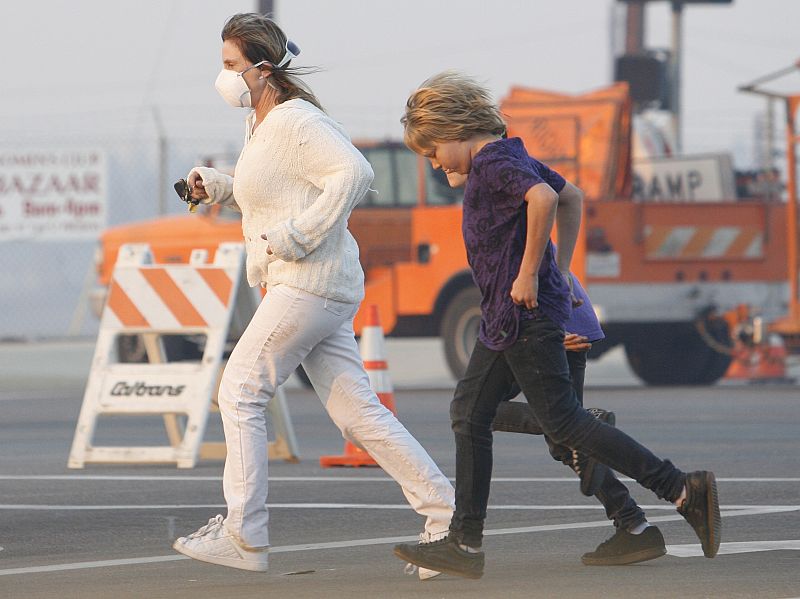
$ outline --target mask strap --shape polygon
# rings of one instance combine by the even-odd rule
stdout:
[[[260,62],[250,66],[245,69],[239,73],[237,73],[238,76],[242,76],[247,72],[252,69],[257,68],[265,64],[271,64],[270,62],[266,60],[265,60],[260,61]]]
[[[290,40],[287,39],[285,49],[285,53],[279,63],[275,65],[274,64],[275,68],[281,68],[291,61],[292,59],[297,57],[300,53],[300,49],[299,46]]]

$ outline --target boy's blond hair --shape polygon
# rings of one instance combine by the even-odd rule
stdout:
[[[502,135],[506,128],[499,111],[488,90],[468,76],[452,71],[446,71],[428,79],[408,98],[404,115],[401,119],[404,129],[404,140],[407,146],[415,152],[422,154],[431,149],[435,141],[463,141],[480,134]]]

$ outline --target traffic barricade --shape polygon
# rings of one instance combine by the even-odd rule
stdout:
[[[221,459],[225,456],[224,442],[203,442],[210,412],[216,408],[216,400],[226,344],[231,326],[242,331],[254,313],[258,300],[247,285],[244,273],[244,248],[242,243],[223,243],[216,250],[213,263],[209,264],[206,250],[194,250],[188,264],[155,264],[147,244],[122,245],[109,286],[108,298],[102,314],[96,347],[68,462],[69,468],[82,468],[87,463],[175,463],[178,468],[192,468],[200,458]],[[99,416],[116,415],[163,415],[169,446],[95,446],[93,442]],[[280,388],[267,407],[276,437],[269,447],[269,458],[298,461],[297,443],[283,392]],[[164,339],[171,335],[205,337],[201,358],[195,361],[168,361],[164,346]],[[148,359],[147,363],[121,363],[118,358],[118,338],[123,335],[142,337]]]

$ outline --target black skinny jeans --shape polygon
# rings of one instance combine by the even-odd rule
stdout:
[[[628,531],[638,526],[646,521],[645,514],[632,498],[626,486],[619,481],[611,469],[603,464],[597,464],[596,468],[602,469],[604,473],[602,482],[596,496],[605,509],[607,517],[613,521],[615,527]],[[542,434],[541,428],[536,420],[528,403],[517,401],[501,401],[491,427],[493,432],[513,432],[527,434]],[[587,355],[586,351],[566,351],[566,355],[573,388],[576,394],[578,402],[583,406],[583,395]],[[554,459],[571,467],[572,450],[566,446],[554,444],[549,437],[545,436],[550,452]],[[506,399],[512,399],[520,392],[515,382]]]
[[[481,547],[492,472],[492,437],[491,426],[499,403],[508,393],[515,381],[519,385],[543,431],[555,443],[579,450],[614,469],[632,478],[664,499],[674,501],[679,496],[686,476],[667,460],[661,460],[622,431],[604,424],[583,409],[572,386],[563,342],[564,332],[548,318],[542,318],[521,322],[518,340],[504,351],[491,350],[478,341],[472,354],[464,378],[458,383],[450,411],[456,446],[456,508],[449,529],[460,542],[473,547]]]

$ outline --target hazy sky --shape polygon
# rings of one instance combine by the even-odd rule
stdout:
[[[255,10],[256,0],[138,0],[125,2],[102,0],[3,0],[0,16],[0,53],[3,65],[0,89],[0,142],[7,143],[23,138],[60,139],[80,131],[90,134],[125,135],[152,130],[153,106],[157,106],[168,136],[239,136],[244,112],[225,105],[212,86],[220,65],[220,27],[232,13]],[[324,70],[308,79],[329,112],[349,129],[353,137],[400,137],[399,117],[408,92],[430,75],[450,67],[465,71],[485,81],[500,99],[513,84],[577,93],[606,84],[612,79],[613,0],[405,0],[275,0],[277,20],[303,51],[295,65],[316,65]],[[731,151],[740,167],[752,162],[754,117],[765,108],[763,100],[737,92],[736,86],[800,59],[800,0],[735,0],[732,6],[689,6],[684,13],[685,48],[683,77],[684,143],[686,152]],[[654,2],[648,9],[646,44],[662,49],[670,44],[668,2]],[[785,87],[800,92],[800,75],[790,76]]]

